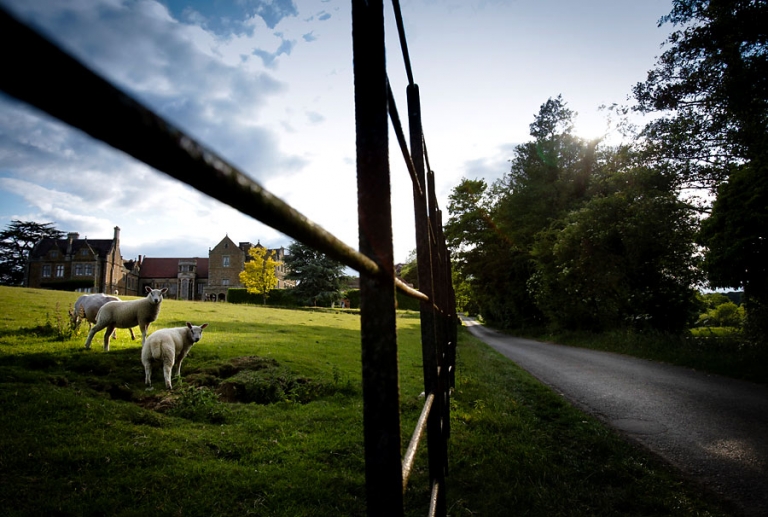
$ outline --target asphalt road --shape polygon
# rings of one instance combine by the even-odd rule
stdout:
[[[707,374],[688,369],[620,355],[522,339],[495,332],[470,319],[464,318],[469,331],[576,405],[662,457],[691,477],[716,491],[749,516],[768,516],[768,387]]]

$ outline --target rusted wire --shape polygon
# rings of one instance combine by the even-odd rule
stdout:
[[[413,433],[411,440],[404,456],[402,464],[403,480],[403,492],[405,492],[410,474],[415,460],[415,456],[427,424],[427,419],[430,413],[435,397],[432,392],[425,398],[425,403]]]

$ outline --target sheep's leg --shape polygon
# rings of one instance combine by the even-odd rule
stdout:
[[[107,325],[106,329],[107,329],[104,336],[104,351],[107,352],[109,351],[109,346],[110,340],[112,335],[115,330],[116,326],[114,323],[111,323]]]
[[[164,359],[163,364],[163,373],[166,387],[168,390],[172,390],[172,385],[171,378],[173,366],[173,362],[168,360]]]
[[[136,338],[132,326],[129,330],[131,336],[131,340],[135,340]]]
[[[151,387],[151,373],[152,367],[151,360],[147,359],[145,361],[143,357],[142,360],[145,372],[145,384],[146,386]]]
[[[148,331],[149,326],[148,322],[147,324],[141,324],[140,322],[139,326],[142,336],[141,340],[142,348],[143,348],[145,343]]]
[[[92,340],[95,334],[99,331],[107,327],[107,324],[100,324],[97,322],[90,330],[87,338],[85,344],[85,349],[90,349]]]
[[[152,361],[152,357],[151,352],[148,347],[147,349],[142,348],[141,355],[141,361],[143,365],[145,372],[145,384],[149,387],[151,387],[151,379]]]
[[[176,366],[176,377],[180,379],[181,376],[180,373],[182,363],[186,356],[188,351],[188,349],[183,351],[182,351],[177,361]]]
[[[174,352],[173,345],[165,344],[164,343],[161,354],[163,363],[163,371],[165,383],[168,390],[172,390],[172,385],[171,380],[174,363]]]

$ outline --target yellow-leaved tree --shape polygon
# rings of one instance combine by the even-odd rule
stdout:
[[[239,275],[240,282],[246,287],[248,293],[263,295],[263,303],[266,304],[268,292],[272,289],[277,286],[278,280],[276,276],[276,267],[282,264],[272,258],[272,253],[265,248],[259,245],[250,248],[248,252],[251,260],[246,262],[244,270]]]

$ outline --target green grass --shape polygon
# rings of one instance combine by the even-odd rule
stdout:
[[[336,516],[365,514],[359,315],[350,312],[272,309],[262,307],[166,300],[152,330],[190,322],[210,325],[192,350],[171,393],[162,388],[161,371],[153,372],[155,390],[145,391],[139,344],[120,329],[107,354],[101,350],[99,333],[90,352],[82,349],[86,332],[70,335],[65,312],[78,296],[74,293],[0,287],[0,504],[4,515],[193,515]],[[452,405],[448,502],[451,515],[725,515],[716,502],[698,499],[698,488],[681,481],[671,469],[624,442],[593,419],[563,403],[562,399],[486,346],[461,331],[457,383]],[[418,317],[412,312],[398,312],[403,449],[420,411],[422,386]],[[425,515],[428,504],[426,454],[421,450],[406,495],[407,515]]]

